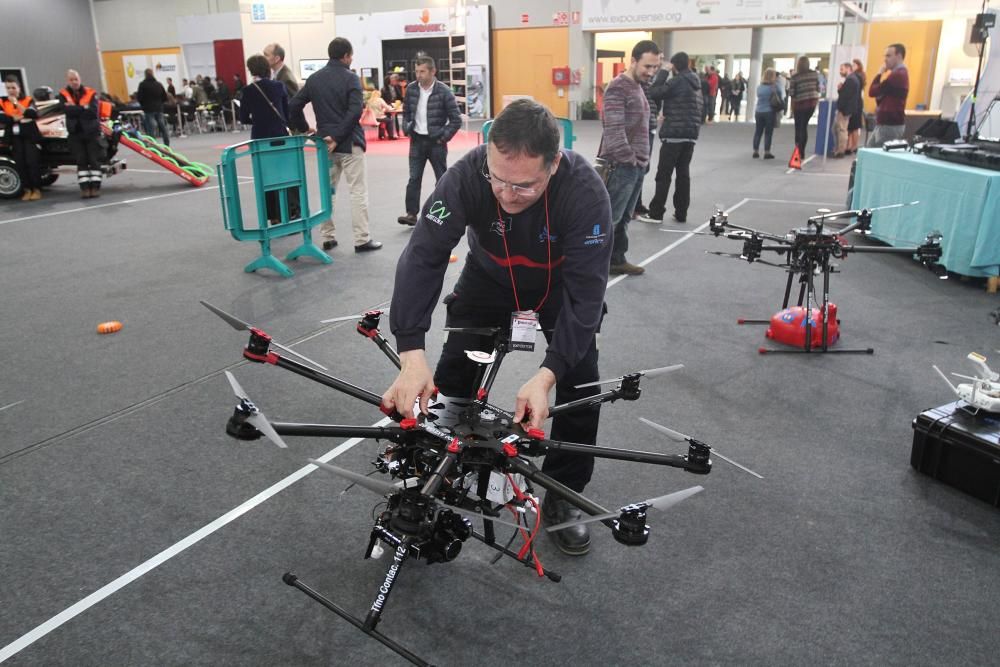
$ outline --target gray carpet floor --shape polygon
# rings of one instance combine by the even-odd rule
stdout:
[[[652,536],[644,548],[625,548],[601,528],[584,558],[569,558],[542,539],[539,556],[564,579],[550,583],[510,560],[491,565],[492,552],[471,540],[453,564],[406,564],[379,629],[437,665],[996,664],[1000,649],[1000,511],[911,469],[912,418],[953,398],[930,365],[963,372],[968,351],[996,354],[1000,332],[987,315],[1000,304],[977,280],[940,280],[907,257],[851,255],[832,280],[846,347],[875,347],[875,355],[758,356],[764,328],[736,326],[737,317],[769,317],[780,305],[785,275],[773,268],[707,255],[706,250],[739,251],[737,241],[667,233],[699,226],[720,203],[734,222],[779,233],[801,225],[819,206],[844,207],[850,162],[814,159],[800,172],[750,158],[751,125],[706,126],[693,161],[693,203],[687,225],[631,223],[631,261],[650,260],[645,276],[616,281],[607,292],[609,311],[600,342],[603,375],[682,362],[683,371],[644,382],[640,401],[604,406],[601,427],[603,444],[674,453],[684,450],[637,423],[644,416],[695,436],[765,476],[761,481],[719,461],[707,478],[665,468],[601,460],[587,493],[609,507],[702,483],[707,491],[651,519]],[[411,232],[398,224],[407,174],[404,151],[378,146],[368,158],[372,232],[386,247],[378,253],[352,253],[346,192],[336,200],[334,216],[342,235],[332,265],[293,261],[294,279],[241,270],[258,255],[254,245],[235,242],[223,228],[217,182],[195,189],[131,154],[129,170],[107,181],[101,199],[80,201],[69,172],[38,203],[0,202],[0,331],[4,344],[0,415],[0,648],[22,665],[396,665],[404,661],[280,581],[287,570],[361,616],[383,578],[384,563],[362,560],[376,497],[316,471],[244,506],[341,442],[291,437],[289,450],[227,438],[223,428],[235,402],[222,372],[229,368],[271,419],[371,425],[382,417],[374,408],[277,369],[242,362],[245,339],[197,303],[202,298],[264,329],[345,379],[382,393],[396,369],[348,323],[322,326],[323,318],[355,313],[390,298],[395,263]],[[177,150],[213,165],[223,147],[248,137],[222,133],[174,141]],[[511,356],[494,391],[495,401],[508,402],[541,353]],[[363,442],[338,455],[337,464],[365,472],[376,444]],[[577,123],[577,149],[593,156],[600,137],[599,123]],[[791,149],[791,127],[782,127],[774,140],[779,158]],[[97,336],[96,324],[114,318],[125,324],[117,335]],[[433,361],[444,335],[435,329],[427,345]],[[274,244],[279,257],[297,244],[286,238]],[[461,269],[462,258],[448,270],[447,286]]]

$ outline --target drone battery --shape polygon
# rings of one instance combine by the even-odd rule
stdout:
[[[917,470],[975,497],[1000,508],[1000,414],[981,411],[975,416],[962,407],[968,404],[958,401],[923,412],[912,421],[914,433],[910,464]]]

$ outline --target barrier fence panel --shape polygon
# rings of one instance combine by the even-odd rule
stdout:
[[[311,240],[312,227],[332,218],[332,192],[329,180],[329,159],[325,143],[319,137],[299,135],[246,141],[226,148],[223,152],[217,169],[224,225],[236,240],[260,243],[262,256],[245,267],[247,273],[264,267],[290,278],[294,272],[271,254],[271,239],[302,233],[303,243],[285,257],[288,261],[309,256],[329,265],[333,260]],[[258,223],[257,227],[248,227],[244,221],[237,162],[247,158],[252,168],[255,202]],[[305,160],[305,152],[307,145],[316,150],[319,191],[319,211],[311,211]],[[269,213],[267,204],[269,200],[277,203]]]

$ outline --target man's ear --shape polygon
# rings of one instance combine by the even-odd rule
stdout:
[[[558,151],[552,163],[551,170],[551,174],[555,176],[562,157],[561,151]]]

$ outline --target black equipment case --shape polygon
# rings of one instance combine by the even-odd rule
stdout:
[[[914,433],[911,455],[911,465],[917,470],[995,506],[1000,507],[1000,414],[980,411],[978,415],[973,415],[962,407],[968,405],[960,400],[921,413],[911,422]]]

